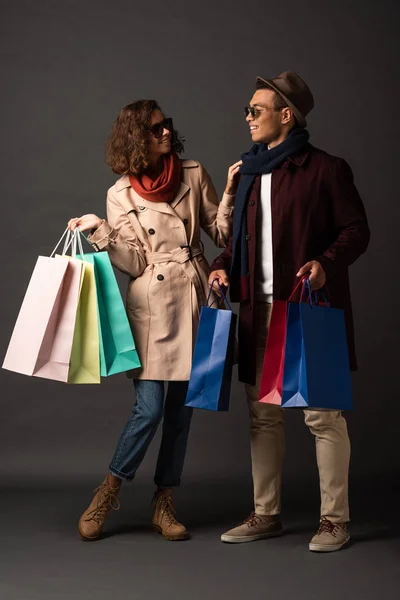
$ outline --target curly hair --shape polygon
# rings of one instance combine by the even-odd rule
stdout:
[[[162,109],[155,100],[139,100],[125,106],[120,112],[113,125],[111,133],[108,139],[106,159],[106,163],[114,173],[122,175],[127,174],[138,174],[143,172],[149,165],[147,138],[153,111]],[[173,130],[171,134],[171,152],[181,154],[184,150],[184,138],[180,137],[177,131]]]

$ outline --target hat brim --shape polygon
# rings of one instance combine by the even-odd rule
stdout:
[[[296,118],[297,122],[300,127],[307,127],[307,121],[292,102],[277,88],[271,80],[268,80],[258,76],[256,78],[257,83],[259,81],[264,83],[267,85],[282,97],[289,107],[293,112]]]

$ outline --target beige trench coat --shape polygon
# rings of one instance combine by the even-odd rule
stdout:
[[[200,308],[205,304],[208,291],[209,266],[203,254],[200,231],[205,231],[218,247],[226,247],[232,231],[233,196],[224,194],[220,204],[210,176],[199,162],[183,159],[180,189],[171,203],[158,203],[144,200],[131,188],[128,176],[123,176],[109,189],[107,197],[107,219],[88,239],[101,250],[108,250],[113,265],[130,277],[126,306],[136,345],[143,369],[131,373],[134,378],[156,380],[188,380],[190,376],[192,355],[199,320]]]

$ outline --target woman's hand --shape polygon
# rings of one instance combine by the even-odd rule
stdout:
[[[229,167],[228,172],[227,185],[226,183],[225,193],[231,195],[235,195],[237,190],[238,182],[239,169],[242,164],[242,159]]]
[[[73,218],[69,220],[68,224],[68,228],[73,231],[78,227],[82,232],[89,230],[96,229],[102,225],[103,221],[97,215],[91,214],[87,214],[77,218]]]

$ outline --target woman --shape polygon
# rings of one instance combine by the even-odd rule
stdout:
[[[162,439],[154,480],[157,487],[153,500],[153,527],[168,540],[179,540],[188,538],[187,528],[176,520],[172,500],[172,488],[179,485],[184,461],[192,411],[184,405],[191,368],[191,361],[201,305],[205,304],[209,266],[203,254],[200,232],[202,228],[219,247],[226,247],[231,234],[234,197],[225,193],[220,204],[209,175],[199,162],[177,158],[183,150],[182,141],[173,127],[172,120],[165,117],[157,103],[152,100],[140,100],[124,107],[115,121],[108,145],[107,162],[113,171],[122,176],[107,193],[107,222],[92,214],[69,220],[69,229],[94,230],[88,238],[97,250],[107,250],[113,264],[130,277],[127,295],[127,310],[142,367],[134,376],[136,403],[121,435],[106,478],[96,491],[93,500],[79,520],[79,532],[83,539],[94,540],[100,536],[109,509],[119,509],[118,494],[122,481],[131,481],[146,452],[160,421],[164,417]],[[239,167],[238,163],[229,168],[227,190],[231,187]],[[164,405],[164,382],[168,382],[168,389]]]

